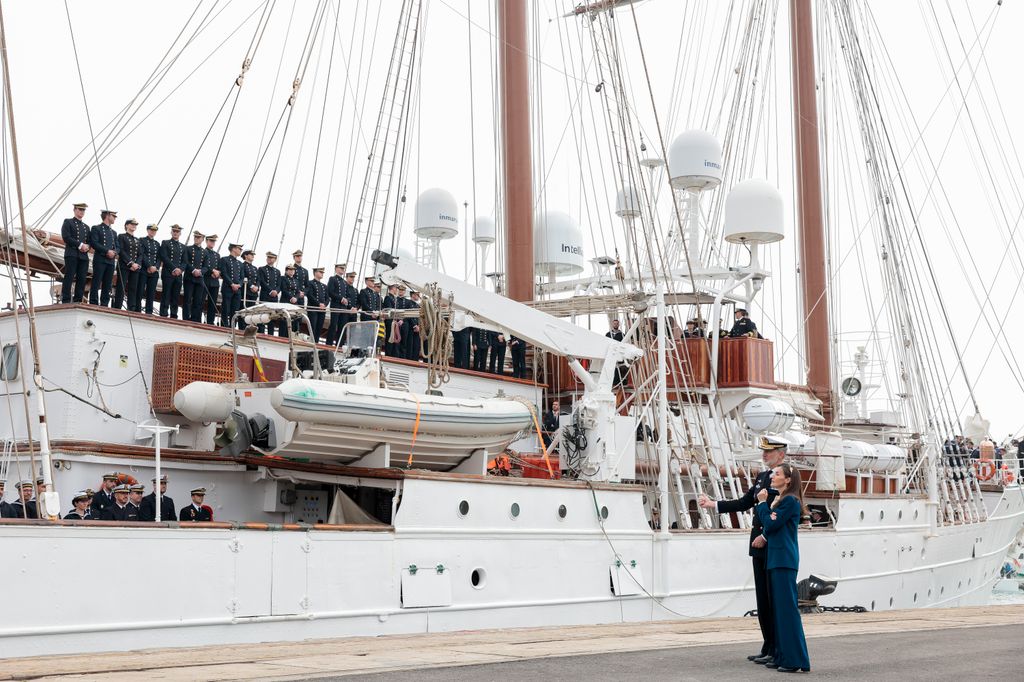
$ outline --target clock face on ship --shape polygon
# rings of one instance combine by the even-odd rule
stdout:
[[[854,377],[849,377],[844,379],[841,385],[843,393],[848,396],[856,396],[861,392],[862,386],[861,381]]]

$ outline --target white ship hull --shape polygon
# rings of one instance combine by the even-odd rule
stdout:
[[[652,533],[645,518],[641,490],[618,487],[459,480],[409,472],[404,479],[394,526],[375,530],[256,530],[224,528],[135,528],[0,526],[6,558],[0,567],[10,619],[0,631],[0,657],[144,648],[564,624],[579,624],[740,615],[754,607],[753,580],[746,553],[747,531]],[[801,531],[801,578],[811,573],[840,580],[836,592],[821,601],[833,605],[861,605],[871,610],[986,604],[1006,553],[1024,519],[1024,495],[1015,487],[1006,489],[985,523],[943,527],[929,536],[925,501],[918,499],[842,500],[837,528]],[[603,531],[596,518],[608,509]],[[41,610],[39,598],[53,596]]]

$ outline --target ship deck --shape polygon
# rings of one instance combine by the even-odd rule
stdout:
[[[312,640],[298,643],[269,643],[175,649],[152,649],[133,652],[6,659],[0,673],[0,679],[128,681],[146,677],[168,680],[310,679],[395,672],[394,679],[477,679],[563,677],[600,679],[623,678],[615,666],[631,665],[655,679],[679,678],[680,673],[718,679],[749,679],[752,674],[771,672],[752,667],[744,658],[761,641],[756,618],[722,618],[568,627],[556,627]],[[1002,655],[1013,647],[998,635],[1015,638],[1016,626],[1024,625],[1024,610],[1018,604],[948,609],[922,609],[859,613],[827,613],[803,616],[814,673],[828,677],[933,679],[937,670],[940,677],[953,678],[956,670],[968,671],[972,677],[1012,676],[1013,659]],[[985,656],[986,641],[997,655]],[[642,654],[649,663],[636,667]],[[922,647],[936,649],[931,656]]]

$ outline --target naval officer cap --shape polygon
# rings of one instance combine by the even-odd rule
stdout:
[[[78,209],[85,209],[89,206],[85,203],[79,202],[81,203],[75,203],[73,204],[73,208]]]
[[[242,249],[244,245],[231,243],[228,245],[229,250],[238,249]]]
[[[91,499],[93,496],[92,492],[87,490],[83,490],[85,491],[80,491],[75,494],[72,499],[73,504],[78,502],[78,501]]]
[[[194,239],[204,239],[205,235],[198,231],[194,231],[192,235]]]
[[[175,232],[180,232],[182,231],[182,227],[177,224],[173,224],[169,227],[173,234]]]
[[[167,483],[168,481],[168,477],[165,473],[159,479],[161,483]],[[151,479],[154,484],[157,482],[157,478],[152,478],[154,479]]]
[[[190,495],[205,496],[206,492],[205,487],[199,487],[191,490]]]
[[[147,231],[151,231],[156,232],[159,228],[157,224],[148,224],[146,227]]]
[[[253,249],[243,250],[242,255],[244,257],[248,255],[254,255],[255,257],[256,253]]]
[[[138,221],[133,218],[130,218],[125,221],[124,225],[126,226],[131,225],[135,225],[137,226],[139,224]]]
[[[347,272],[346,275],[347,278],[352,278],[356,277],[357,273],[353,271],[351,272]]]
[[[268,258],[275,258],[275,260],[278,256],[277,254],[271,251],[269,251],[264,255]]]
[[[138,493],[144,492],[145,486],[141,483],[132,484],[129,488],[131,492],[140,492]]]
[[[315,267],[313,270],[314,273],[320,272],[318,273],[323,273],[325,272],[325,268],[321,267]]]
[[[216,242],[217,241],[219,237],[215,234],[210,234],[212,235],[208,235],[205,237],[207,241],[212,241]]]
[[[106,209],[102,209],[101,212],[101,217],[112,216],[116,218],[118,214],[117,210]]]
[[[117,494],[118,493],[124,493],[126,494],[130,492],[130,487],[125,483],[121,483],[113,489],[113,493]]]
[[[102,476],[103,480],[114,480],[114,481],[118,480],[118,476],[117,473],[107,473]]]
[[[15,487],[19,489],[19,490],[25,488],[30,488],[34,485],[32,481],[22,480],[17,483]]]
[[[293,257],[298,256],[300,257],[303,256],[303,251],[300,249],[293,252]]]
[[[768,436],[762,436],[758,444],[759,449],[767,451],[779,449],[784,449],[788,447],[788,442],[778,437]]]

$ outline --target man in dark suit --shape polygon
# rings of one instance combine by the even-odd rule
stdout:
[[[740,308],[735,311],[735,319],[734,324],[729,333],[729,337],[743,337],[762,338],[758,332],[756,326],[750,318],[748,312],[744,309]]]
[[[134,219],[127,219],[124,225],[125,232],[118,236],[118,276],[113,304],[114,309],[122,309],[127,299],[127,310],[134,312],[141,312],[141,307],[139,299],[140,289],[140,272],[142,268],[140,256],[139,241],[134,235],[138,222]]]
[[[489,353],[489,359],[488,372],[496,374],[504,375],[504,363],[507,345],[506,338],[502,333],[492,331],[488,333]]]
[[[171,226],[171,239],[161,241],[159,252],[159,259],[161,263],[161,281],[162,287],[160,309],[160,317],[178,318],[178,309],[185,270],[185,246],[179,241],[182,229],[180,225],[175,224]],[[189,301],[184,304],[183,319],[189,319]]]
[[[470,350],[472,333],[472,329],[467,327],[457,331],[452,331],[453,339],[453,354],[452,365],[457,368],[466,369],[470,369]]]
[[[408,318],[405,321],[408,331],[405,335],[405,348],[403,357],[410,360],[417,361],[421,361],[421,352],[422,348],[420,317]],[[405,299],[405,306],[407,309],[418,310],[420,307],[420,296],[418,291],[411,291],[409,299]]]
[[[382,302],[381,297],[375,286],[374,280],[372,276],[364,277],[365,286],[359,293],[358,302],[359,300],[360,318],[363,321],[371,320],[375,321],[379,320],[382,307]]]
[[[310,325],[311,337],[314,342],[318,343],[323,330],[328,302],[327,287],[322,280],[325,269],[321,267],[313,268],[313,279],[308,284],[306,289],[307,313]]]
[[[204,503],[205,496],[206,492],[205,488],[200,487],[191,490],[191,503],[187,506],[181,509],[179,515],[179,521],[184,522],[205,522],[212,521],[212,514],[209,508]]]
[[[515,336],[510,336],[509,343],[509,349],[511,354],[512,366],[512,376],[515,378],[526,378],[526,365],[525,361],[526,347],[526,342]]]
[[[162,475],[160,481],[160,521],[174,521],[176,516],[173,499],[165,494],[167,488],[168,476]],[[152,522],[156,521],[156,493],[154,492],[142,498],[139,516],[140,521]],[[156,478],[152,479],[155,489],[156,485]]]
[[[611,329],[604,335],[607,337],[619,342],[624,341],[624,334],[620,327],[620,323],[618,319],[613,319],[611,323]]]
[[[304,292],[309,283],[310,279],[308,270],[302,266],[303,254],[302,250],[297,250],[293,252],[293,261],[295,269],[295,277],[300,289]]]
[[[195,322],[202,322],[202,311],[206,296],[205,278],[208,268],[206,261],[206,251],[203,245],[204,235],[198,231],[193,233],[193,245],[186,247],[182,256],[183,276],[183,319]]]
[[[122,483],[113,488],[114,504],[105,508],[99,520],[114,521],[138,521],[138,509],[129,502],[130,489],[127,484]]]
[[[229,254],[219,259],[218,269],[221,273],[222,280],[221,289],[221,325],[226,328],[231,326],[233,317],[241,308],[243,281],[243,263],[239,260],[242,250],[242,244],[229,244]]]
[[[109,308],[110,300],[110,291],[118,257],[118,248],[117,235],[111,227],[117,218],[117,212],[106,209],[101,212],[101,223],[90,228],[89,245],[94,250],[93,267],[93,273],[89,296],[89,304],[98,305]]]
[[[139,291],[141,296],[145,299],[144,313],[153,315],[154,302],[156,298],[157,286],[160,274],[160,244],[155,238],[159,227],[155,224],[148,224],[147,229],[147,236],[139,240],[139,248],[142,267]]]
[[[394,320],[389,318],[385,320],[385,329],[384,333],[385,343],[385,354],[389,357],[400,357],[401,341],[393,341],[393,332],[400,339],[403,331],[398,319]],[[397,289],[397,285],[389,285],[386,294],[382,300],[382,307],[383,311],[388,311],[395,310],[399,308]],[[397,329],[394,327],[398,324]]]
[[[277,254],[269,251],[265,254],[266,264],[257,269],[257,281],[259,293],[259,301],[267,303],[278,303],[284,301],[282,294],[282,274],[276,267]],[[278,334],[283,337],[287,335],[284,322],[276,323],[278,328]],[[260,333],[264,333],[264,325],[259,325],[258,329]],[[273,327],[269,332],[273,334]]]
[[[542,438],[546,449],[550,445],[555,433],[559,427],[560,405],[558,400],[552,401],[550,410],[544,413],[542,417]]]
[[[775,648],[774,618],[768,581],[766,541],[762,534],[762,523],[755,514],[752,519],[752,527],[749,542],[749,554],[752,558],[758,619],[763,638],[763,643],[760,654],[748,656],[748,660],[761,664],[771,663]],[[762,490],[768,490],[768,500],[769,506],[778,493],[770,485],[772,469],[782,463],[785,457],[787,444],[776,437],[762,437],[759,442],[764,466],[747,493],[735,500],[712,500],[706,495],[699,496],[698,503],[703,508],[716,510],[718,514],[737,513],[751,510],[757,503],[757,495]]]
[[[253,305],[258,301],[259,295],[259,283],[258,271],[253,262],[255,258],[255,251],[250,249],[242,251],[242,278],[243,280],[241,309],[247,308]],[[245,329],[245,321],[239,318],[238,323],[239,329]]]
[[[202,292],[206,312],[205,319],[207,324],[211,326],[217,324],[217,305],[220,286],[221,270],[219,269],[221,258],[215,247],[219,235],[206,235],[206,247],[204,253],[204,280],[205,292]]]
[[[64,219],[61,230],[61,237],[65,245],[64,254],[64,272],[61,291],[61,303],[67,303],[73,302],[80,303],[83,299],[89,264],[89,238],[90,228],[82,221],[88,204],[76,202],[73,206],[73,217]]]
[[[346,264],[335,264],[334,275],[327,281],[327,291],[330,313],[330,321],[327,338],[327,343],[332,346],[336,345],[344,325],[347,321],[347,314],[342,311],[348,310],[347,287],[345,281],[345,274]]]
[[[3,499],[5,492],[5,487],[6,481],[0,479],[0,518],[11,518],[12,514],[11,505],[5,501]]]
[[[488,330],[477,328],[473,328],[471,334],[471,338],[473,354],[473,364],[472,369],[479,372],[487,372],[488,349],[490,344],[490,336]]]
[[[93,519],[100,519],[105,509],[115,503],[112,492],[117,483],[117,475],[113,473],[103,475],[101,488],[93,496],[91,506]]]

